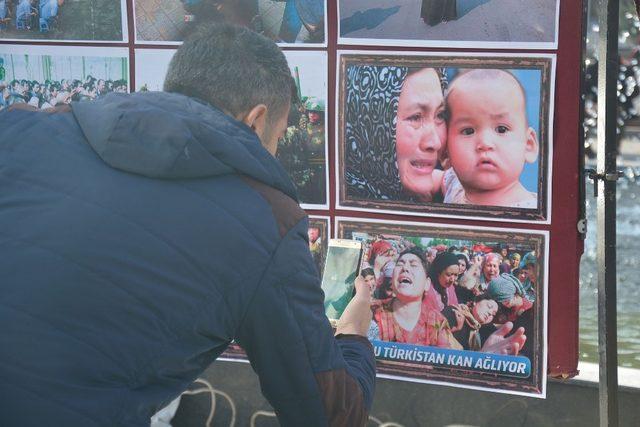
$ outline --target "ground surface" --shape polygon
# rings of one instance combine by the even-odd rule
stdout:
[[[422,0],[341,0],[340,5],[341,33],[342,37],[420,40],[447,40],[462,41],[466,40],[489,41],[552,42],[554,38],[556,9],[556,0],[490,0],[486,3],[476,7],[457,20],[443,23],[432,27],[425,24],[420,17]]]
[[[179,0],[135,0],[136,32],[138,41],[183,41],[186,26],[193,25],[184,22],[185,12]],[[282,20],[285,3],[268,0],[258,0],[259,10],[262,18],[266,33],[273,34],[278,34]]]

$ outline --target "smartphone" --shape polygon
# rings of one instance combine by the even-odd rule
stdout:
[[[321,285],[325,295],[325,303],[324,301],[325,312],[334,327],[335,327],[344,310],[352,298],[355,288],[355,279],[359,273],[362,250],[362,245],[361,241],[341,239],[330,239],[328,243],[328,248]]]

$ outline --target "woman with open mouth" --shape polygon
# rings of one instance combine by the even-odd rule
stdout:
[[[389,341],[447,348],[463,349],[453,336],[446,319],[437,311],[422,303],[430,286],[426,271],[426,260],[423,252],[417,248],[411,248],[401,253],[394,268],[392,278],[392,288],[394,296],[390,301],[375,309],[374,316],[380,330],[380,338],[384,341]]]

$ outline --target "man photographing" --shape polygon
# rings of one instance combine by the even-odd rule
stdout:
[[[356,282],[357,292],[342,318],[335,337],[323,310],[323,295],[308,245],[307,218],[296,202],[294,185],[273,155],[286,125],[294,85],[284,56],[273,42],[246,29],[224,24],[201,29],[177,51],[168,70],[164,93],[110,94],[93,102],[75,103],[42,113],[18,108],[0,114],[0,315],[0,393],[3,397],[0,425],[107,426],[147,426],[151,415],[182,392],[235,339],[245,350],[282,425],[364,425],[372,401],[375,371],[371,344],[364,338],[370,323],[369,292],[363,281]]]

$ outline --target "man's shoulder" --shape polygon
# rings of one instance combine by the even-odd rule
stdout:
[[[14,103],[6,109],[6,112],[24,111],[45,113],[52,114],[68,113],[72,111],[70,105],[66,104],[44,109],[40,109],[29,104],[25,103]]]
[[[280,236],[283,237],[303,219],[307,214],[302,210],[296,201],[282,191],[247,176],[243,176],[243,180],[252,188],[260,194],[270,206],[279,229]]]

